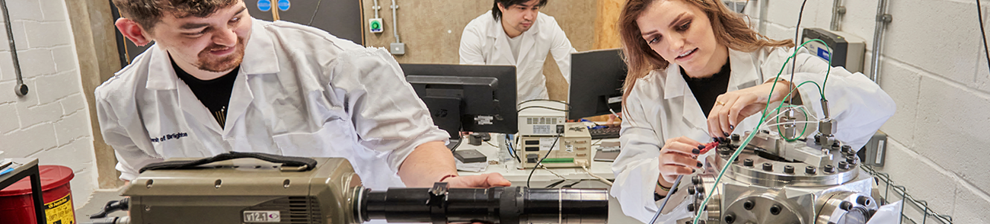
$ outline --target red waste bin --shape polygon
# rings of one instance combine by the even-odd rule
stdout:
[[[70,168],[64,166],[50,165],[39,166],[40,177],[42,185],[42,192],[46,216],[47,224],[75,224],[74,210],[69,182],[75,176]],[[11,185],[4,189],[0,190],[0,223],[7,224],[37,224],[30,182],[30,178],[26,177],[25,178]]]

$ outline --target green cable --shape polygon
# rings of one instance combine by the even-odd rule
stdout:
[[[788,142],[792,142],[795,141],[805,134],[809,123],[805,123],[804,127],[800,135],[792,139],[785,136],[780,129],[780,125],[777,125],[778,134]],[[788,99],[798,88],[805,84],[810,83],[814,84],[819,87],[819,92],[821,92],[821,88],[818,84],[813,81],[809,80],[801,83],[798,85],[787,94],[784,99]],[[801,108],[804,114],[805,118],[805,122],[807,122],[808,112],[801,107],[792,105],[788,105],[787,108]],[[774,111],[773,114],[777,114],[781,111]],[[777,115],[777,122],[780,123],[780,119]],[[821,97],[824,98],[824,96]]]
[[[819,89],[822,99],[825,99],[824,88],[827,83],[828,75],[829,77],[832,62],[831,59],[832,59],[831,55],[828,59],[828,63],[827,70],[824,80]],[[807,44],[811,42],[817,42],[822,43],[829,51],[833,50],[828,46],[829,45],[820,39],[812,39],[802,43],[798,49],[802,48]],[[799,50],[795,49],[791,57],[788,58],[788,60],[792,57],[796,57],[797,51]],[[785,65],[786,67],[786,63],[785,61]]]
[[[732,165],[731,161],[734,161],[743,150],[746,145],[752,140],[755,134],[749,134],[747,137],[727,161],[729,161],[723,167],[716,178],[713,186],[717,187],[726,170]],[[797,48],[795,48],[792,56],[788,57],[774,79],[774,83],[771,87],[770,96],[772,95],[779,78],[790,59],[796,57],[798,50],[807,44],[815,41],[820,42],[828,47],[828,45],[823,41],[819,39],[813,39],[803,43]],[[716,190],[713,187],[697,209],[697,213],[692,223],[698,223],[701,213],[705,211],[705,207],[713,195]],[[760,119],[752,133],[756,133],[759,129],[759,128],[768,116],[768,110],[770,106],[770,99],[773,97],[768,97],[766,106]],[[829,62],[825,80],[822,85],[823,87],[827,79],[831,66],[831,58],[829,58]],[[822,87],[819,92],[823,100],[825,99],[824,94],[824,90]],[[774,110],[779,111],[784,104],[782,103]],[[791,90],[792,93],[795,90]]]

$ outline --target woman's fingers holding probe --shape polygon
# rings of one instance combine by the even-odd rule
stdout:
[[[664,180],[668,182],[672,182],[680,175],[687,175],[693,173],[695,168],[699,168],[700,163],[695,158],[704,147],[701,143],[689,138],[681,136],[676,138],[668,139],[662,149],[659,158],[660,163],[659,166],[660,173],[664,176]]]
[[[683,154],[689,156],[693,155],[697,155],[694,149],[698,149],[700,145],[703,149],[703,144],[699,142],[689,138],[682,136],[680,137],[672,138],[666,140],[665,144],[661,150],[661,154],[666,153],[678,153]]]

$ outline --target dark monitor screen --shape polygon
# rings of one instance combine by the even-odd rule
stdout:
[[[464,65],[440,64],[400,64],[408,82],[412,85],[418,95],[427,106],[436,125],[450,134],[453,139],[458,137],[458,131],[505,133],[511,134],[518,132],[516,101],[516,72],[514,66]]]
[[[571,54],[571,81],[569,91],[569,104],[568,119],[576,120],[585,117],[610,114],[610,109],[617,113],[621,111],[622,85],[627,73],[627,66],[621,58],[621,51],[617,49],[591,51]]]

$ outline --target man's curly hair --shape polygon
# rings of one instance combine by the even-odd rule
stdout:
[[[113,0],[114,5],[117,7],[123,17],[130,19],[136,22],[149,33],[165,14],[168,13],[178,18],[182,18],[190,16],[205,17],[216,12],[220,9],[236,4],[240,0]]]

